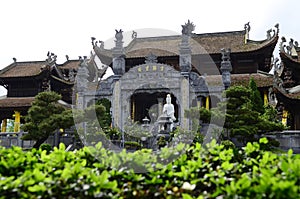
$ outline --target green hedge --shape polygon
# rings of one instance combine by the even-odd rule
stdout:
[[[300,156],[293,154],[291,150],[285,154],[277,154],[259,149],[261,144],[266,144],[267,139],[261,139],[259,143],[248,143],[246,147],[240,150],[229,148],[225,149],[224,145],[219,145],[214,141],[204,147],[197,143],[186,150],[184,145],[180,145],[175,149],[162,148],[161,152],[157,154],[145,149],[134,153],[127,153],[123,151],[119,153],[114,153],[103,148],[98,144],[96,148],[88,147],[72,152],[66,152],[65,147],[61,145],[50,153],[40,150],[23,151],[17,147],[6,149],[0,148],[0,198],[182,198],[186,199],[197,198],[300,198]],[[169,164],[168,160],[176,158]],[[186,152],[180,155],[182,151]]]

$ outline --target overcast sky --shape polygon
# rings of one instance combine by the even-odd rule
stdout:
[[[237,30],[243,30],[244,24],[250,21],[251,26],[250,39],[256,40],[265,39],[267,30],[273,27],[276,23],[280,23],[280,36],[286,36],[287,40],[291,37],[300,42],[300,26],[298,20],[298,16],[300,1],[296,0],[250,0],[246,1],[238,0],[213,0],[203,1],[197,0],[193,1],[187,0],[182,1],[154,0],[147,1],[135,0],[106,1],[94,0],[52,0],[48,1],[40,0],[10,0],[8,1],[0,1],[0,10],[1,29],[0,46],[0,69],[12,63],[13,56],[19,61],[34,61],[45,60],[48,51],[54,52],[58,57],[58,62],[62,64],[65,60],[65,55],[69,55],[70,59],[77,59],[78,56],[89,55],[92,49],[91,40],[91,36],[95,37],[99,40],[107,40],[114,36],[116,29],[122,29],[125,31],[137,30],[145,28],[166,29],[180,34],[182,25],[189,19],[196,25],[195,33],[219,32]],[[278,49],[274,54],[278,57]]]

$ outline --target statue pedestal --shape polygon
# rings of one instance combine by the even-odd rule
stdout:
[[[170,116],[167,116],[164,114],[160,116],[158,120],[159,128],[159,130],[156,138],[157,142],[157,145],[160,147],[165,146],[168,142],[170,138],[171,126],[172,122],[173,123]],[[161,142],[163,141],[163,143],[161,146]]]
[[[169,116],[163,115],[159,117],[158,120],[159,128],[159,132],[164,131],[169,132],[167,133],[171,132],[171,125],[173,122],[171,121],[171,117]]]

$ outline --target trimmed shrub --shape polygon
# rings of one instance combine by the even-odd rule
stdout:
[[[159,152],[155,153],[148,149],[143,149],[129,154],[124,150],[118,153],[103,149],[101,142],[95,147],[85,147],[79,150],[71,152],[65,151],[65,147],[62,143],[59,148],[55,147],[49,154],[44,150],[38,150],[24,151],[20,148],[14,147],[8,149],[0,148],[0,198],[182,198],[186,199],[197,198],[298,198],[300,191],[300,155],[294,154],[291,150],[284,154],[277,154],[261,149],[261,144],[268,144],[267,138],[262,138],[259,142],[249,143],[242,149],[231,148],[231,144],[221,145],[217,144],[215,140],[204,146],[198,143],[190,147],[180,144],[174,149],[162,148]],[[168,163],[167,159],[174,159]]]

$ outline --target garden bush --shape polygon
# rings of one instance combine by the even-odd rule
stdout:
[[[124,150],[118,153],[107,150],[100,143],[95,147],[85,147],[76,151],[65,151],[65,146],[62,144],[49,153],[45,150],[39,149],[33,149],[29,151],[24,151],[20,148],[14,147],[8,149],[0,148],[0,198],[181,198],[185,199],[198,198],[299,198],[300,192],[300,155],[294,154],[291,150],[283,154],[277,154],[262,150],[260,145],[268,143],[268,139],[262,138],[259,142],[249,143],[242,149],[217,144],[215,140],[204,146],[198,143],[188,147],[180,144],[174,149],[162,148],[157,154],[149,149],[139,150],[133,153],[128,153]]]

